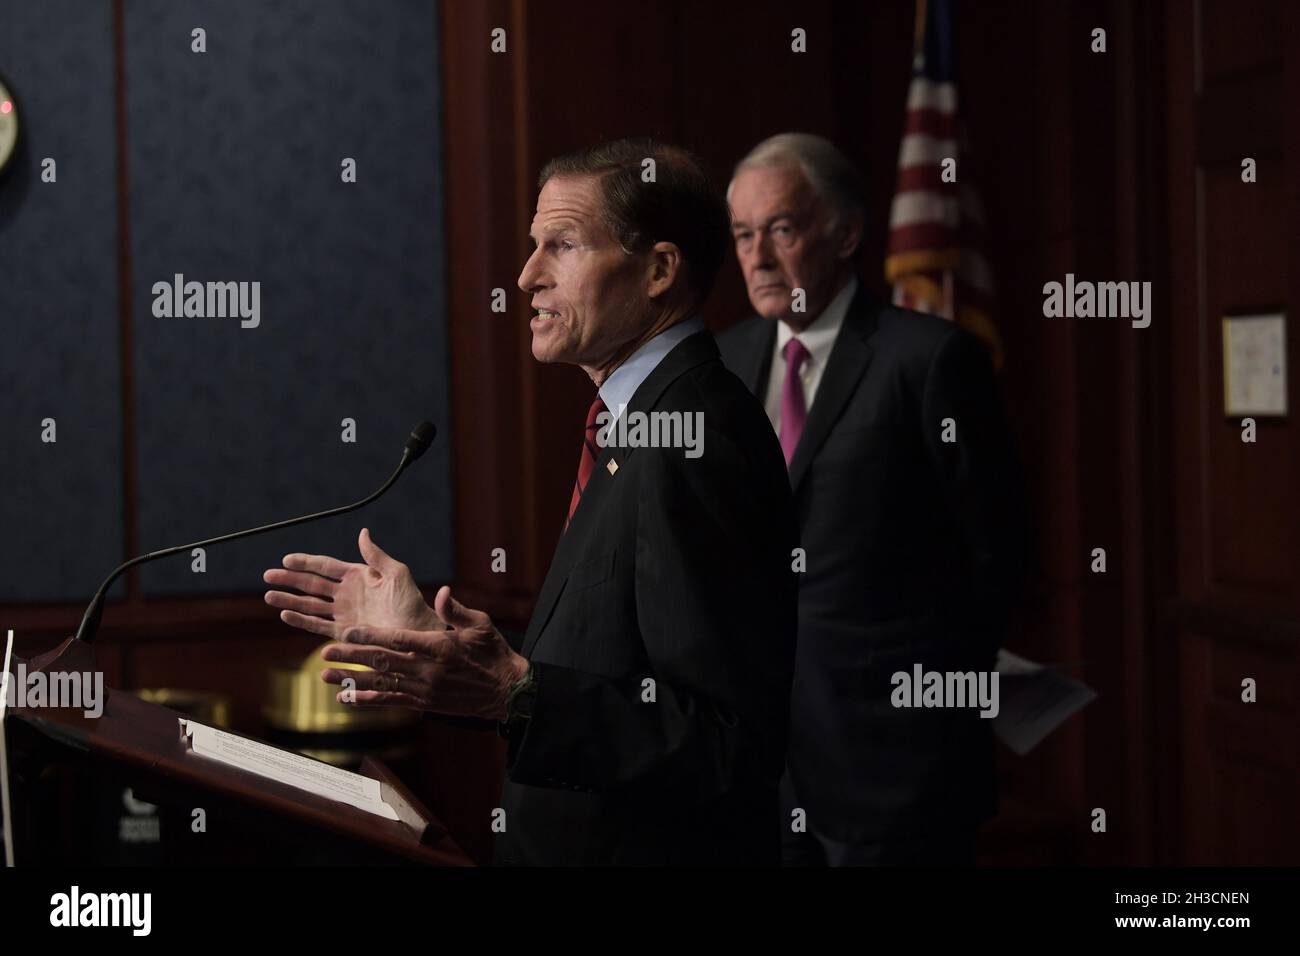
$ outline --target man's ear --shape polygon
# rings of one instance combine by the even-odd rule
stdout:
[[[864,225],[861,219],[855,217],[842,222],[835,230],[836,254],[840,259],[850,259],[857,253],[860,247],[864,229]]]
[[[676,285],[680,286],[684,277],[685,261],[680,249],[676,244],[668,242],[658,242],[650,249],[647,292],[651,298],[661,297]]]

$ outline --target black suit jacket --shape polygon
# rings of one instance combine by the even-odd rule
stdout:
[[[800,581],[798,649],[793,693],[789,774],[797,804],[808,812],[808,827],[834,839],[860,843],[907,836],[938,826],[963,826],[991,815],[997,805],[990,723],[974,711],[899,709],[891,706],[892,675],[921,663],[927,671],[992,669],[1023,555],[1020,484],[986,349],[977,339],[946,320],[876,303],[859,287],[834,345],[789,470],[808,566]],[[726,362],[759,397],[766,392],[777,322],[754,316],[727,330],[718,340]],[[955,420],[955,443],[941,441],[946,418]]]
[[[496,835],[496,861],[504,864],[779,863],[780,823],[777,791],[784,765],[796,626],[797,582],[790,566],[798,529],[779,444],[759,403],[722,363],[712,334],[704,330],[680,342],[639,386],[626,411],[703,412],[703,453],[692,460],[679,448],[603,448],[569,528],[562,534],[524,639],[522,653],[531,660],[541,683],[526,730],[510,742],[504,795],[505,831]],[[653,680],[654,702],[647,702],[647,679]]]

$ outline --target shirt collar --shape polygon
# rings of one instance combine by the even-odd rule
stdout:
[[[823,365],[828,358],[839,330],[842,325],[858,285],[857,276],[850,276],[849,280],[818,317],[797,335],[808,351],[813,364]],[[796,333],[783,321],[778,320],[776,347],[777,353],[784,356],[784,347]]]
[[[599,390],[599,394],[611,414],[611,422],[618,417],[620,407],[628,404],[640,385],[674,347],[686,338],[706,328],[701,317],[696,315],[679,322],[661,332],[645,343],[607,377]]]

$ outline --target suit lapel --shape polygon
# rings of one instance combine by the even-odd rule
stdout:
[[[604,499],[619,478],[619,473],[636,449],[608,445],[601,448],[577,509],[567,530],[562,532],[528,626],[520,653],[528,657],[552,615],[577,556],[582,554]],[[651,411],[671,383],[691,368],[719,358],[719,351],[711,333],[706,330],[689,336],[672,349],[650,373],[632,396],[623,414]],[[612,474],[609,465],[612,460],[617,466]]]
[[[582,499],[567,529],[561,532],[552,560],[532,614],[521,652],[525,657],[530,656],[533,647],[548,623],[578,556],[583,554],[594,524],[593,515],[599,512],[603,499],[612,489],[612,485],[632,449],[608,446],[601,449],[585,488]],[[616,462],[617,470],[613,475],[609,470],[610,461]]]
[[[778,321],[761,318],[753,326],[753,333],[749,335],[746,345],[747,353],[743,360],[739,373],[749,390],[762,401],[766,391],[771,370],[773,350],[775,345]]]
[[[845,404],[854,392],[871,359],[873,350],[869,340],[875,329],[877,310],[861,285],[851,303],[819,384],[801,436],[790,464],[790,483],[795,494],[813,459],[837,420]]]

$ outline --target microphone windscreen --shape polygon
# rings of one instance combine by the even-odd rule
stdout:
[[[428,450],[436,435],[438,429],[431,423],[423,420],[414,427],[406,443],[406,448],[410,453],[409,461],[413,462]]]

